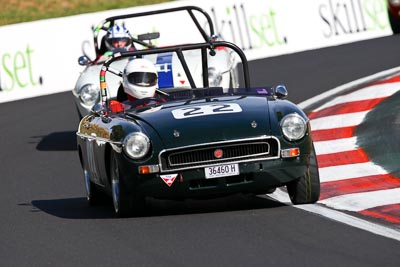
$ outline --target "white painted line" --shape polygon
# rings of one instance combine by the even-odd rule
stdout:
[[[371,162],[367,162],[363,163],[351,164],[319,168],[320,182],[329,182],[349,179],[358,178],[375,175],[383,175],[388,173],[383,168]]]
[[[396,229],[384,226],[351,216],[345,213],[328,208],[326,208],[318,204],[314,204],[310,205],[298,205],[293,207],[305,210],[331,219],[375,234],[399,241],[400,241],[400,229]],[[329,90],[322,94],[309,99],[298,104],[300,108],[304,109],[327,98],[348,90],[388,76],[400,73],[400,67],[395,68],[384,71],[378,73]],[[278,188],[274,193],[267,196],[269,197],[283,203],[291,203],[287,193]],[[400,192],[394,192],[399,196],[400,196]]]
[[[307,108],[307,107],[312,105],[329,97],[336,95],[352,88],[358,87],[364,84],[370,83],[370,82],[381,79],[388,76],[396,74],[400,72],[400,67],[395,68],[383,71],[367,77],[362,78],[346,84],[339,86],[327,91],[324,93],[311,98],[298,104],[299,107],[303,109]]]
[[[358,112],[327,116],[315,119],[310,120],[312,131],[319,130],[332,129],[345,127],[356,126],[360,124],[364,119],[369,110],[367,111]]]
[[[352,216],[339,211],[333,210],[322,206],[317,204],[308,204],[306,205],[297,205],[293,207],[317,214],[335,221],[337,221],[353,227],[367,231],[388,238],[400,241],[400,229],[395,229],[387,227],[374,223]],[[265,198],[271,198],[280,202],[288,205],[292,205],[289,198],[287,193],[278,188],[273,194],[259,196]]]
[[[336,153],[355,150],[358,148],[357,142],[357,138],[355,137],[351,137],[349,138],[345,138],[333,140],[325,141],[316,141],[315,140],[314,145],[317,155],[322,155]]]
[[[387,97],[392,95],[400,90],[400,81],[395,83],[388,83],[376,85],[369,86],[346,95],[340,96],[337,97],[314,110],[314,112],[330,107],[341,104],[358,101],[367,100],[372,100],[378,98]]]
[[[376,191],[357,193],[343,195],[325,199],[319,202],[329,207],[340,210],[355,211],[360,211],[365,210],[376,207],[387,205],[396,204],[400,203],[400,188],[396,188],[394,189],[380,190]]]

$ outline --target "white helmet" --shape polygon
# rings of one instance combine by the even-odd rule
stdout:
[[[131,47],[132,43],[132,39],[130,35],[128,30],[124,27],[126,26],[121,26],[116,24],[109,29],[108,29],[105,40],[106,47],[111,51],[113,51],[116,49],[123,49],[127,50]]]
[[[153,97],[155,93],[158,79],[157,71],[155,65],[146,59],[140,58],[136,58],[136,59],[129,61],[125,68],[122,76],[123,78],[123,86],[125,93],[126,93],[137,99],[140,99],[149,97]]]

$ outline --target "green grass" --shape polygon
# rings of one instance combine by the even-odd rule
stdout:
[[[154,4],[173,1],[174,0],[0,0],[0,26],[5,25],[44,19],[69,16],[72,15],[115,9],[138,6]]]

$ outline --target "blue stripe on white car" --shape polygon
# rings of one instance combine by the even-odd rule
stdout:
[[[174,85],[172,67],[172,60],[173,54],[171,53],[162,53],[164,54],[159,54],[157,57],[156,65],[158,69],[158,82],[159,88],[173,88]]]

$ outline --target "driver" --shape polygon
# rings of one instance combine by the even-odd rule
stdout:
[[[128,62],[128,63],[124,69],[122,76],[122,83],[118,91],[117,100],[112,100],[110,103],[110,108],[112,112],[122,112],[126,108],[139,108],[151,104],[157,103],[154,99],[147,101],[140,101],[141,105],[135,105],[135,101],[142,99],[156,97],[156,92],[158,80],[158,74],[155,65],[146,59],[141,58],[137,58]],[[160,103],[166,100],[160,98]]]
[[[133,41],[131,36],[129,32],[126,28],[125,26],[116,24],[109,29],[108,29],[107,33],[105,37],[105,44],[109,52],[110,51],[114,52],[121,51],[130,51],[133,47],[132,48]]]

